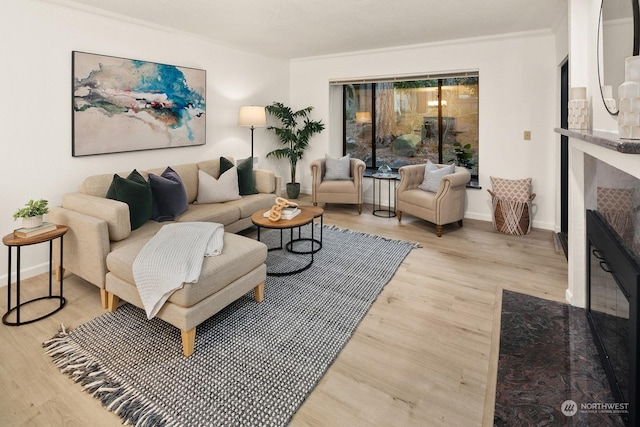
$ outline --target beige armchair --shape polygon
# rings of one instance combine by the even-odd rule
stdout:
[[[399,169],[400,183],[396,191],[398,220],[401,221],[403,213],[407,213],[435,224],[437,237],[442,237],[442,225],[457,222],[461,227],[464,214],[466,187],[471,178],[469,171],[463,167],[456,166],[454,173],[444,176],[440,182],[437,192],[425,191],[417,187],[423,182],[426,164],[404,166]],[[447,165],[436,165],[441,168]]]
[[[312,200],[314,207],[319,203],[356,204],[358,207],[358,213],[362,213],[362,186],[363,176],[366,165],[361,159],[350,158],[350,179],[334,180],[325,180],[326,164],[326,159],[322,159],[314,160],[310,165],[312,176]]]

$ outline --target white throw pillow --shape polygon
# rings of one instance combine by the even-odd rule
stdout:
[[[351,180],[350,171],[350,155],[348,154],[338,159],[332,157],[327,154],[325,157],[325,171],[324,180]]]
[[[437,192],[440,186],[440,182],[444,176],[451,174],[455,171],[455,165],[450,165],[440,168],[436,165],[429,161],[428,162],[425,168],[425,172],[423,181],[418,188],[425,191],[433,192]]]
[[[201,170],[198,171],[198,192],[196,204],[217,203],[240,199],[238,181],[237,167],[234,166],[225,172],[217,179]]]

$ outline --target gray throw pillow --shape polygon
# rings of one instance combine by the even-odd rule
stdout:
[[[438,171],[440,168],[435,164],[429,160],[428,159],[425,169],[425,174],[426,176],[426,171]]]
[[[351,180],[350,171],[350,155],[348,154],[338,159],[332,157],[327,154],[325,157],[325,171],[324,180]]]
[[[440,182],[444,176],[454,173],[455,169],[455,165],[450,165],[440,168],[431,162],[429,160],[425,168],[425,172],[423,182],[417,187],[420,189],[426,191],[433,192],[437,192],[440,186]]]

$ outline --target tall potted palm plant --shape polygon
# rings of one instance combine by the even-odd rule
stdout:
[[[291,177],[291,181],[286,184],[288,197],[294,199],[298,197],[300,189],[300,184],[296,182],[296,171],[298,159],[302,159],[304,152],[308,145],[310,139],[313,135],[322,131],[325,127],[321,120],[317,121],[309,119],[309,115],[314,107],[308,107],[294,112],[291,108],[286,106],[279,102],[274,102],[273,104],[266,107],[267,112],[280,120],[282,126],[268,126],[268,129],[274,131],[285,148],[279,148],[268,153],[266,157],[284,158],[288,158],[290,165]],[[302,123],[297,123],[301,119]]]

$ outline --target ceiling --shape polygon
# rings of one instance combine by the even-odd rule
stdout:
[[[54,0],[43,0],[49,2],[140,24],[186,32],[238,49],[288,59],[391,47],[511,33],[554,29],[568,12],[568,0],[321,0]]]

